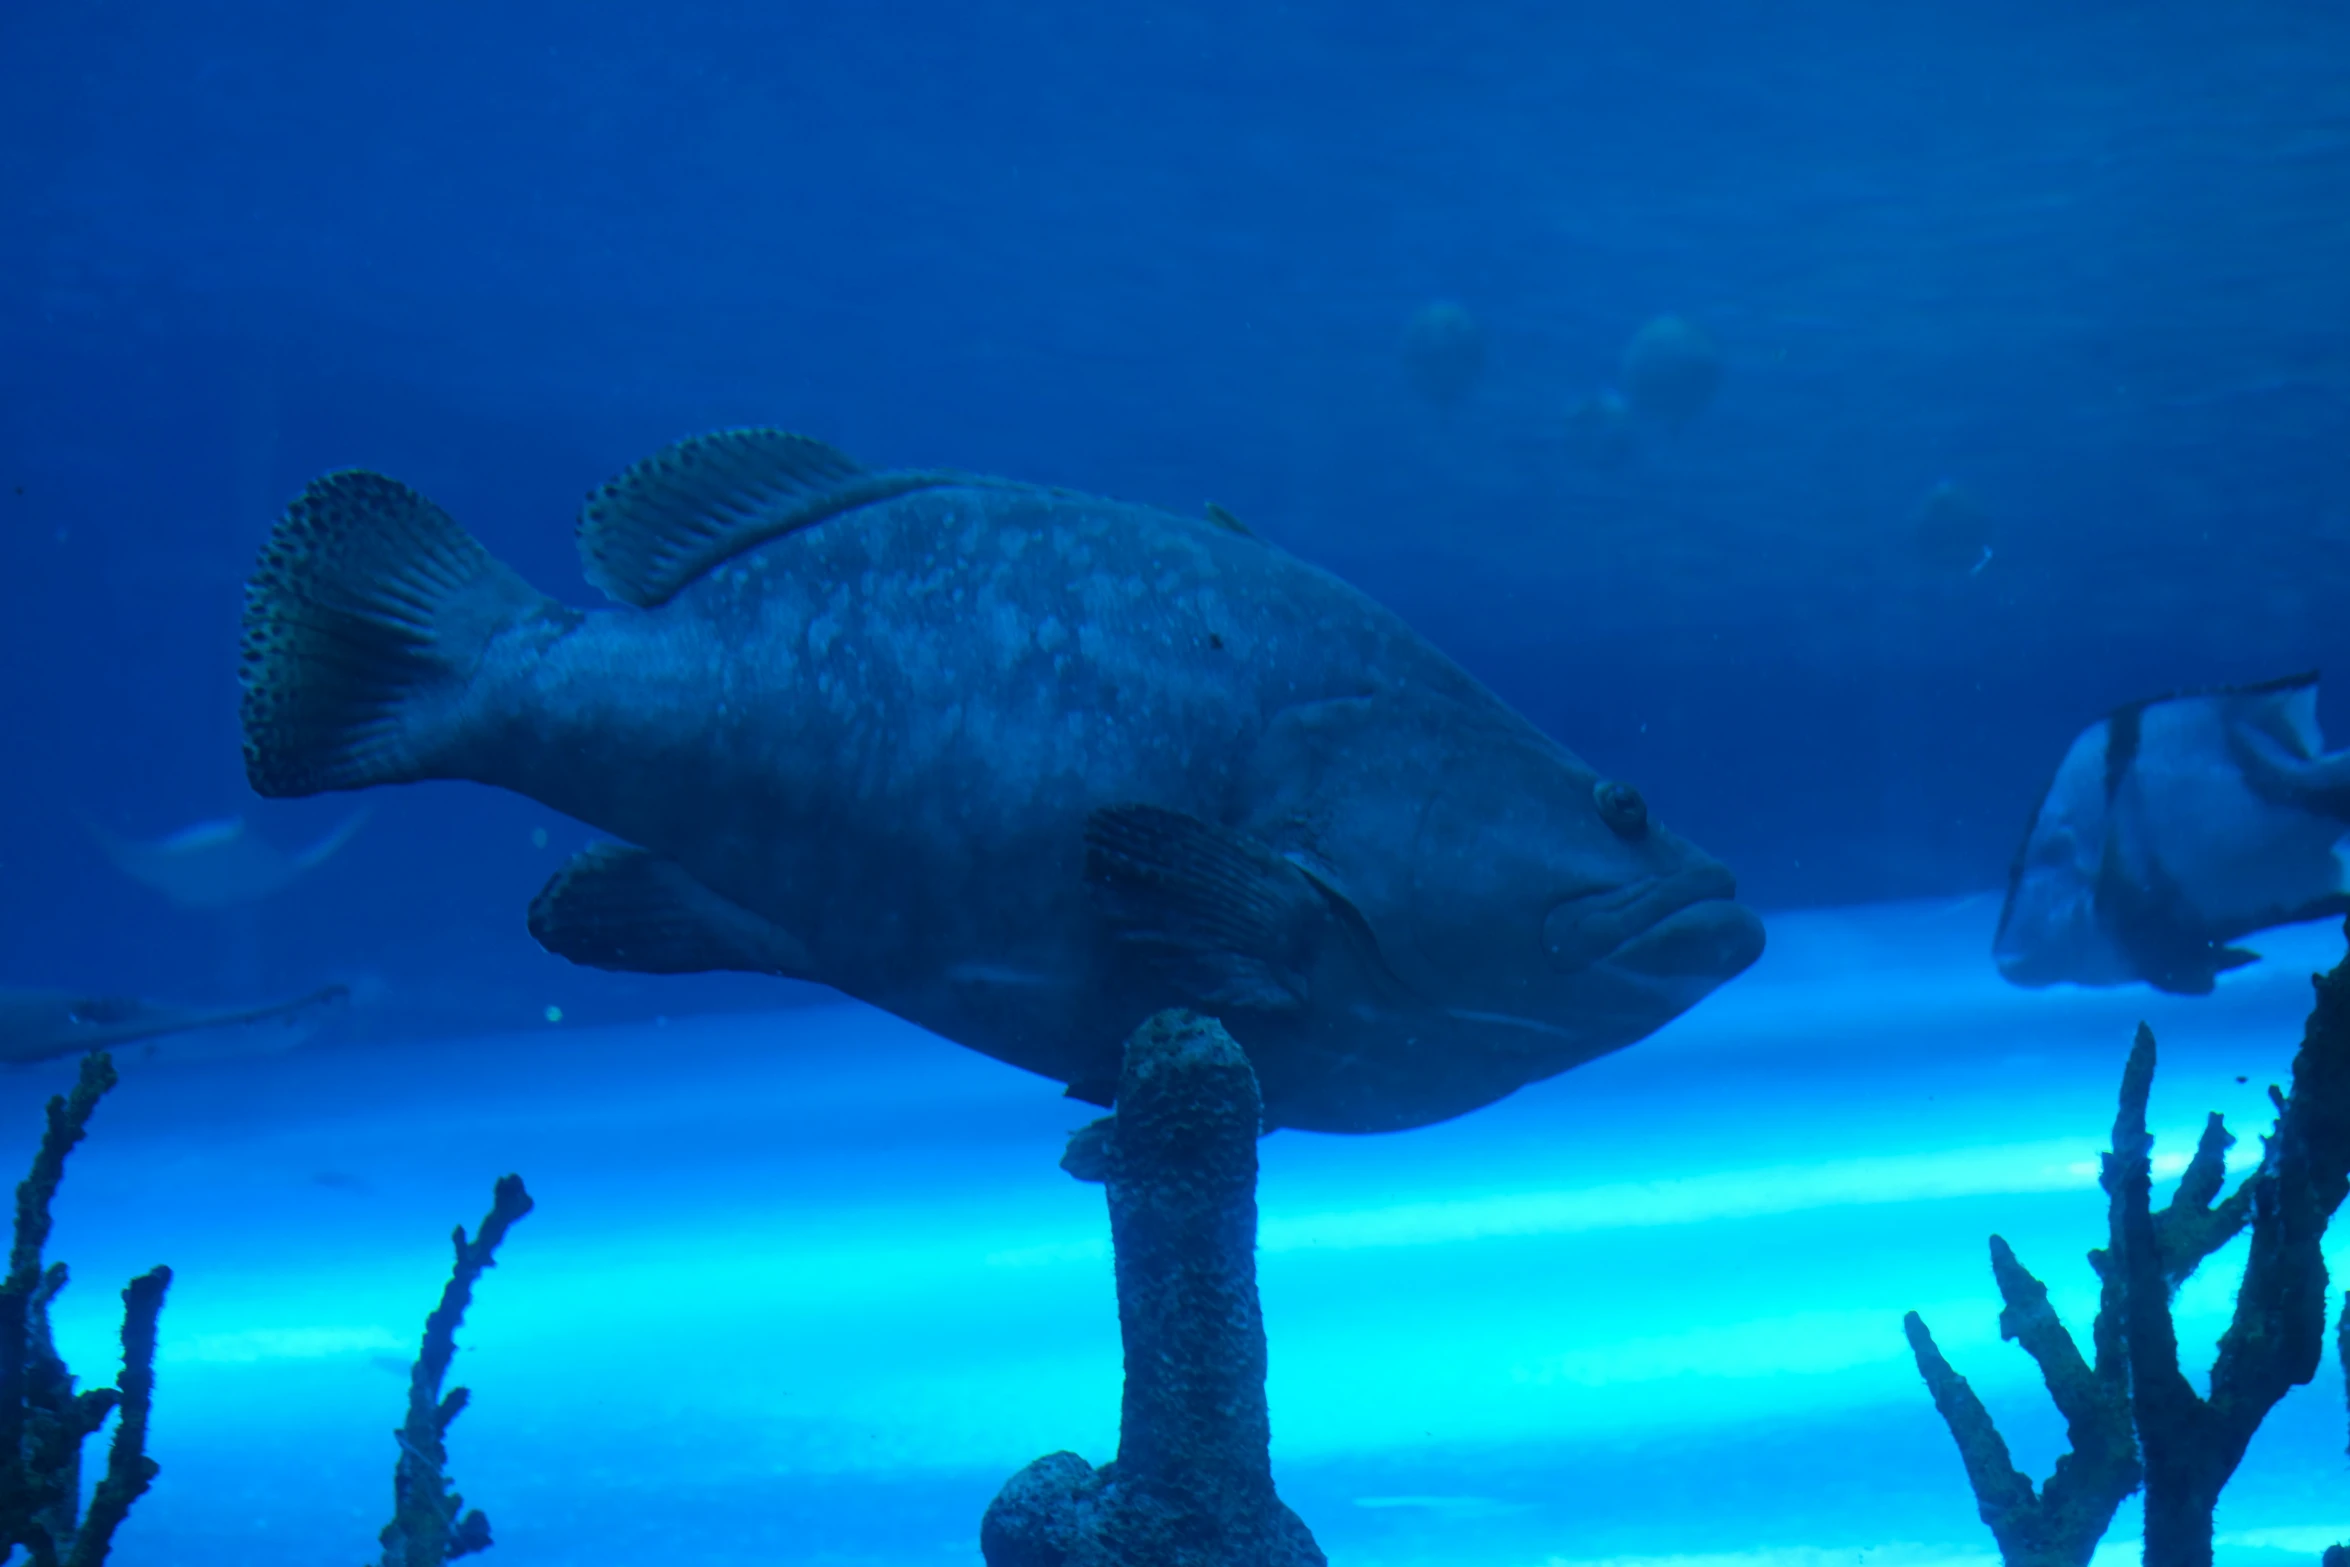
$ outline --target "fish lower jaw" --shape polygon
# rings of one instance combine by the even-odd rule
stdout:
[[[1673,911],[1621,944],[1601,961],[1608,967],[1635,978],[1675,981],[1702,980],[1707,991],[1739,974],[1759,958],[1765,945],[1762,923],[1750,910],[1725,898],[1702,900]]]
[[[1656,933],[1662,932],[1695,909],[1717,907],[1735,910],[1735,882],[1726,869],[1711,864],[1693,867],[1675,875],[1569,899],[1554,906],[1544,920],[1544,942],[1556,971],[1566,975],[1613,962],[1617,954],[1633,949]],[[1751,922],[1752,916],[1739,909],[1736,917]],[[1759,954],[1759,926],[1752,934]],[[1730,973],[1752,961],[1751,955]]]

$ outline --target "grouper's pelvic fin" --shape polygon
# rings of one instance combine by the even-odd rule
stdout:
[[[711,568],[756,545],[874,501],[958,481],[957,475],[933,472],[873,472],[821,440],[772,429],[748,428],[722,431],[683,440],[638,463],[591,494],[578,521],[577,540],[586,579],[615,600],[641,608],[657,607]]]
[[[314,480],[274,528],[247,587],[240,664],[244,748],[249,781],[263,796],[294,796],[437,776],[438,755],[455,734],[448,720],[483,655],[501,631],[542,615],[571,616],[493,557],[442,509],[405,485],[371,471],[349,470]]]
[[[528,913],[528,930],[548,951],[580,965],[615,971],[663,974],[738,971],[809,979],[812,961],[797,937],[703,885],[676,862],[641,848],[606,843],[581,852],[556,873],[534,899]]]

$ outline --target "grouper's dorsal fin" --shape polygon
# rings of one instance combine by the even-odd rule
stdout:
[[[587,580],[614,599],[643,609],[657,606],[717,564],[759,543],[871,502],[953,481],[949,475],[920,472],[873,473],[822,440],[772,429],[734,429],[685,439],[636,464],[591,494],[578,522],[578,543]]]
[[[606,843],[581,852],[553,876],[529,906],[528,930],[548,951],[578,964],[614,971],[666,974],[735,971],[807,978],[812,962],[803,944],[793,935],[703,885],[675,862],[644,849]]]

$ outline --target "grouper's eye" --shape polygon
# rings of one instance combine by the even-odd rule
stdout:
[[[1635,788],[1622,782],[1602,780],[1594,785],[1594,803],[1601,817],[1618,836],[1629,840],[1644,836],[1649,824],[1645,800]]]

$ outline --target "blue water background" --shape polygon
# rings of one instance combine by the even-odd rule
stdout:
[[[716,1029],[709,1094],[789,1105],[885,1023],[861,1012],[764,1013],[823,993],[748,979],[652,980],[579,972],[539,952],[521,927],[528,896],[588,833],[530,803],[455,784],[386,793],[349,849],[282,896],[225,914],[180,911],[109,868],[76,816],[142,836],[237,812],[289,846],[340,821],[348,801],[255,802],[236,751],[235,627],[241,581],[278,507],[317,471],[364,463],[416,483],[544,589],[584,605],[569,523],[585,490],[667,440],[724,423],[782,423],[870,461],[993,471],[1193,510],[1212,498],[1271,540],[1360,584],[1739,874],[1747,898],[1779,918],[1906,899],[1959,910],[1966,937],[1921,936],[1908,993],[1827,965],[1802,1006],[1873,996],[1838,1066],[1806,1070],[1788,1032],[1755,1034],[1749,1074],[1648,1049],[1424,1137],[1269,1145],[1268,1161],[1324,1159],[1331,1205],[1458,1161],[1505,1171],[1554,1121],[1620,1109],[1608,1180],[1789,1168],[1892,1141],[1870,1054],[1986,970],[1982,907],[2063,744],[2105,707],[2170,688],[2345,664],[2350,552],[2350,13],[2319,3],[1396,5],[175,6],[15,0],[0,31],[0,981],[227,1001],[352,980],[364,1002],[315,1053],[135,1080],[102,1139],[60,1238],[97,1307],[150,1250],[195,1269],[171,1310],[219,1334],[196,1278],[224,1234],[318,1290],[402,1289],[351,1318],[404,1334],[440,1265],[439,1238],[508,1166],[588,1183],[532,1223],[549,1247],[587,1212],[630,1234],[631,1158],[691,1166],[698,1112],[624,1117],[631,1082],[693,1098],[669,1030]],[[896,1036],[901,1074],[846,1086],[830,1186],[845,1235],[881,1173],[892,1094],[941,1108],[902,1121],[907,1190],[967,1167],[1015,1170],[1080,1233],[1097,1217],[1048,1162],[1068,1109],[1010,1069]],[[1996,1148],[2100,1129],[2133,995],[2076,1027],[2062,998],[2022,998],[2078,1049],[2058,1088],[1952,1035],[1933,1058],[1973,1093],[1936,1136]],[[1630,332],[1665,309],[1703,323],[1728,360],[1714,406],[1612,470],[1576,451],[1564,415],[1607,382]],[[536,1392],[488,1400],[490,1345],[528,1332],[484,1301],[477,1491],[494,1512],[543,1451],[549,1507],[592,1510],[606,1482],[530,1432],[578,1431],[551,1353]],[[1396,1439],[1382,1489],[1295,1482],[1316,1525],[1343,1514],[1484,1538],[1462,1452],[1525,1434],[1480,1414],[1443,1454]],[[341,1260],[309,1251],[343,1197],[334,1160],[262,1153],[375,1104],[471,1126],[352,1177],[388,1205]],[[1983,1544],[1938,1433],[1911,1397],[1897,1443],[1864,1421],[1818,1439],[1942,1531],[1854,1536]],[[212,1502],[287,1484],[280,1464],[172,1432],[241,1396],[188,1337],[158,1440]],[[1545,1513],[1511,1560],[1840,1543],[1797,1525],[1630,1533]],[[1416,396],[1398,356],[1405,320],[1436,298],[1463,302],[1487,333],[1486,374],[1454,409]],[[1981,499],[1998,547],[1977,575],[1922,560],[1910,520],[1945,477]],[[1036,1307],[1085,1338],[1093,1424],[1060,1439],[1021,1426],[1014,1461],[1066,1440],[1106,1456],[1105,1275]],[[714,1352],[691,1385],[611,1359],[599,1395],[716,1442]],[[237,1175],[159,1230],[126,1229],[153,1186],[104,1171],[207,1146]],[[397,1378],[367,1373],[374,1340],[333,1341],[335,1417],[379,1448]],[[1485,1334],[1461,1295],[1359,1335],[1367,1365]],[[1933,1222],[1933,1260],[1982,1294],[1980,1235],[2015,1211],[2005,1187]],[[1581,1485],[1651,1514],[1702,1512],[1615,1445]],[[562,1275],[521,1257],[494,1282],[602,1325],[558,1280],[660,1281],[609,1257]],[[204,1511],[188,1485],[145,1508],[124,1559],[177,1562]],[[793,1163],[744,1130],[707,1157],[747,1213]],[[899,1327],[978,1379],[1012,1322],[957,1328],[907,1314]],[[956,1446],[969,1482],[935,1505],[956,1547],[1006,1453]],[[2272,1073],[2291,1044],[2297,977],[2239,1035]],[[1699,1134],[1769,1107],[1791,1131],[1764,1153]],[[1616,1240],[1559,1262],[1595,1290],[1641,1263]],[[1267,1276],[1277,1369],[1314,1353],[1283,1321],[1279,1258]],[[662,1450],[661,1477],[733,1461],[691,1444]],[[2303,1447],[2332,1460],[2339,1402],[2310,1415]],[[1732,991],[1690,1021],[1725,1030],[1757,1002]],[[2070,1251],[2094,1235],[2094,1193],[2066,1200]],[[2215,1060],[2178,1118],[2237,1090]],[[533,1546],[508,1504],[510,1560],[565,1559]],[[46,1076],[10,1090],[20,1140]],[[652,1312],[628,1319],[627,1351],[655,1354]],[[1541,1190],[1580,1181],[1570,1138]]]

